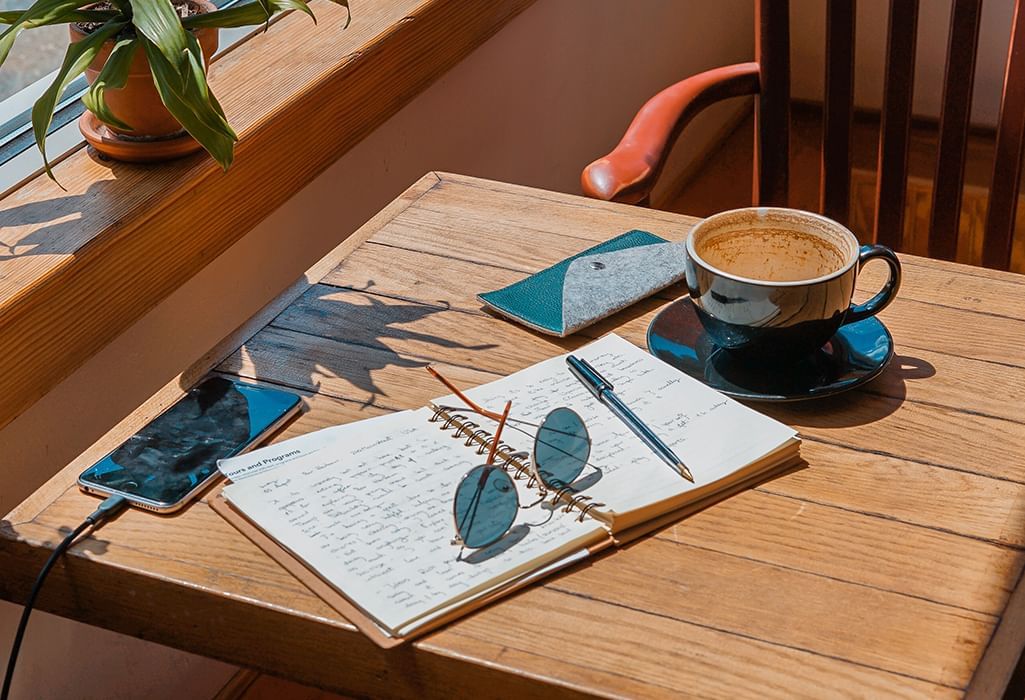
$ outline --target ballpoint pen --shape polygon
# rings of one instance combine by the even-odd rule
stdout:
[[[647,445],[657,455],[679,474],[694,483],[692,474],[679,457],[628,407],[621,400],[613,391],[613,385],[585,360],[569,355],[566,360],[572,374],[578,378],[596,399],[603,403]]]

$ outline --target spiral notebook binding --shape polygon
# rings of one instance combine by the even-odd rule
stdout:
[[[479,424],[470,420],[466,415],[452,412],[445,408],[433,406],[434,410],[430,422],[442,421],[441,430],[452,431],[452,438],[464,439],[464,444],[469,447],[477,444],[476,452],[481,455],[490,449],[492,434],[487,429],[481,428]],[[525,453],[514,451],[512,447],[503,441],[500,441],[496,453],[499,467],[510,473],[517,479],[528,479],[528,487],[533,479],[528,460]]]
[[[434,412],[428,422],[444,422],[439,428],[444,431],[453,430],[451,437],[464,440],[466,447],[477,445],[476,453],[482,455],[490,449],[493,436],[487,429],[481,428],[479,424],[470,420],[466,415],[453,412],[446,408],[430,404]],[[529,454],[521,451],[517,452],[504,441],[499,441],[496,451],[497,466],[510,473],[515,480],[527,479],[526,487],[531,488],[541,487],[530,466]],[[553,498],[560,503],[562,511],[568,513],[575,509],[579,511],[577,521],[581,521],[593,510],[607,504],[595,501],[589,496],[573,492],[568,486],[553,492]]]

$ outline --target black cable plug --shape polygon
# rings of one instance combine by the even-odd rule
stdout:
[[[127,505],[127,501],[123,496],[113,495],[104,500],[97,509],[61,541],[52,553],[37,576],[26,602],[15,636],[0,695],[0,700],[8,700],[15,666],[29,617],[45,578],[56,562],[83,532],[90,528],[94,529],[110,518],[116,515]]]
[[[90,524],[96,525],[103,521],[112,517],[122,510],[127,504],[127,500],[124,496],[116,495],[112,495],[103,501],[96,510],[84,519]]]

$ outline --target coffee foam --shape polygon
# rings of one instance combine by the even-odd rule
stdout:
[[[847,246],[839,247],[828,236],[805,231],[764,226],[756,228],[713,232],[703,237],[695,248],[699,256],[712,267],[733,275],[751,279],[780,282],[809,280],[827,276],[844,268],[850,257],[846,250]]]

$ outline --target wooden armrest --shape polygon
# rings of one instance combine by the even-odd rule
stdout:
[[[660,173],[670,149],[679,134],[690,120],[706,107],[723,99],[758,93],[760,88],[759,66],[755,61],[712,69],[685,79],[660,92],[649,100],[635,116],[622,139],[611,153],[593,162],[583,170],[581,180],[584,193],[590,197],[634,204],[646,200]]]

